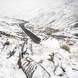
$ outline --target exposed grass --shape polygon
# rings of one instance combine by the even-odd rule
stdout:
[[[69,52],[70,52],[70,49],[68,45],[66,44],[61,44],[60,48],[61,48]]]

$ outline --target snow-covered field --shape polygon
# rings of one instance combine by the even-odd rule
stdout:
[[[78,78],[78,0],[32,0],[34,1],[27,0],[19,0],[21,1],[16,0],[12,1],[8,0],[7,1],[3,0],[3,1],[0,0],[0,78]],[[19,24],[24,23],[22,22],[27,22],[25,25],[26,28],[41,38],[41,40],[40,44],[37,44],[32,41],[23,31],[20,27]],[[23,57],[21,57],[22,52],[23,52]]]

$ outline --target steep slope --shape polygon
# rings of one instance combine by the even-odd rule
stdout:
[[[78,10],[77,11],[78,7],[78,4],[77,6],[78,1],[76,0],[72,0],[71,2],[71,0],[68,2],[65,1],[63,4],[58,5],[60,6],[52,7],[53,8],[50,7],[49,9],[45,9],[39,10],[39,12],[37,11],[35,12],[39,14],[36,14],[36,16],[30,20],[31,22],[35,24],[35,26],[45,27],[43,26],[47,27],[45,26],[49,27],[56,28],[64,29],[62,28],[67,28],[71,27],[71,25],[78,21],[78,14],[77,16]]]

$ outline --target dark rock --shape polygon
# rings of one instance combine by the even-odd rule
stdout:
[[[8,41],[6,41],[3,46],[10,45],[10,42]]]
[[[22,23],[18,25],[22,28],[22,29],[32,40],[33,41],[36,43],[40,43],[41,41],[41,39],[30,31],[24,27],[24,23]]]
[[[53,37],[57,39],[59,39],[70,38],[70,37],[62,35],[50,35]]]
[[[77,28],[78,27],[78,23],[77,23],[72,27]]]
[[[78,33],[73,34],[77,37],[78,37]]]
[[[58,29],[50,28],[51,27],[46,27],[44,31],[42,32],[47,35],[52,35],[52,33],[55,33],[59,31]]]

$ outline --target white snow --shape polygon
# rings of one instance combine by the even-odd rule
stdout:
[[[78,36],[73,35],[76,34],[74,33],[78,34],[78,28],[74,28],[73,25],[76,25],[74,24],[78,23],[78,0],[6,0],[0,0],[0,71],[0,78],[26,78],[26,76],[24,72],[23,72],[21,68],[20,70],[17,64],[19,57],[20,52],[21,54],[21,48],[26,38],[28,39],[28,43],[27,44],[25,48],[24,46],[25,51],[27,47],[27,52],[29,53],[29,57],[33,59],[36,62],[41,65],[37,69],[33,75],[33,78],[49,78],[47,74],[42,67],[40,67],[43,66],[50,75],[50,78],[78,78]],[[18,24],[22,22],[18,19],[23,19],[30,22],[31,27],[34,28],[31,30],[41,37],[42,39],[42,40],[40,44],[36,44],[30,40],[30,38],[26,36],[18,25]],[[44,31],[45,27],[48,27],[60,30],[57,32],[52,32],[52,34],[51,35],[47,35],[43,32],[40,32],[42,31]],[[70,52],[59,46],[63,43],[67,43],[65,44],[68,45],[70,49]],[[10,52],[12,52],[15,51],[15,53],[13,56],[9,57]],[[10,44],[9,45],[5,44],[8,40]],[[10,36],[5,35],[4,33],[8,34],[12,35]],[[25,58],[21,60],[25,62]],[[47,37],[48,37],[48,39],[44,38]],[[40,27],[42,30],[40,31]],[[1,32],[5,32],[3,33],[1,33]],[[53,36],[54,34],[54,38]]]
[[[41,46],[46,46],[48,48],[55,48],[56,49],[60,48],[60,45],[58,40],[54,38],[53,39],[49,38],[48,40],[44,41],[43,40],[41,44],[43,45]]]

